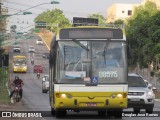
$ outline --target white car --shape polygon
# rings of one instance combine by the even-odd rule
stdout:
[[[135,113],[139,113],[141,108],[146,110],[146,113],[151,113],[153,112],[154,104],[155,95],[152,89],[151,90],[152,85],[148,83],[148,86],[146,83],[144,79],[139,75],[135,73],[129,73],[128,76],[128,89],[129,87],[128,94],[128,108],[133,108],[133,109]]]
[[[43,41],[41,39],[37,39],[36,44],[39,45],[43,45]]]
[[[42,78],[42,93],[47,93],[49,90],[49,75],[44,75]]]
[[[35,52],[35,47],[33,46],[29,46],[28,52]]]
[[[20,47],[21,46],[17,45],[13,47],[13,52],[20,52]]]

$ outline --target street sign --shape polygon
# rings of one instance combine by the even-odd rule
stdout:
[[[73,25],[74,27],[79,26],[98,26],[98,21],[99,23],[98,19],[94,18],[85,18],[77,17],[73,17]]]
[[[17,32],[17,34],[23,34],[23,32]]]
[[[36,22],[35,25],[36,28],[46,28],[47,24],[46,26],[46,22]]]

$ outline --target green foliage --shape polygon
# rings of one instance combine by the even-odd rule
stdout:
[[[6,82],[9,82],[7,81],[8,79],[9,74],[8,70],[10,69],[6,68],[3,68],[5,69],[0,68],[0,103],[10,103],[10,100],[8,96],[9,96],[6,84]]]
[[[159,37],[160,39],[160,14],[157,9],[155,3],[148,1],[147,1],[145,5],[141,6],[135,8],[133,16],[127,21],[126,29],[126,33],[128,41],[128,44],[131,46],[134,56],[135,63],[139,62],[140,66],[144,66],[150,63],[156,59],[156,55],[159,54],[160,50]]]
[[[53,9],[55,10],[49,10],[42,13],[36,17],[34,21],[36,22],[37,21],[45,22],[50,24],[50,26],[47,26],[47,29],[54,31],[55,31],[59,28],[62,28],[71,26],[71,24],[68,18],[65,17],[62,10],[58,9]]]
[[[117,25],[122,24],[125,22],[123,20],[119,19],[115,21],[114,24],[119,24]]]
[[[99,23],[99,26],[104,26],[106,23],[106,19],[101,15],[97,13],[95,14],[88,15],[88,18],[94,18],[98,19]]]

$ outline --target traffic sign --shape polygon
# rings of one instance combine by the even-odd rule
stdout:
[[[36,28],[46,28],[47,24],[46,26],[46,22],[36,22],[35,25]]]

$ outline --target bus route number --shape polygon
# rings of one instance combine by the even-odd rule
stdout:
[[[118,77],[117,71],[101,71],[100,70],[99,75],[100,78],[113,77],[111,78],[115,77]]]

